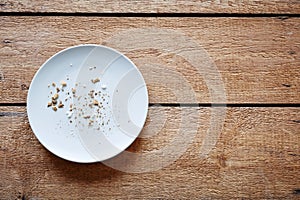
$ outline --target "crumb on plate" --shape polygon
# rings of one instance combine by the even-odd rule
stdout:
[[[59,96],[57,93],[55,94],[54,94],[52,98],[53,100],[57,100]]]
[[[100,79],[98,78],[94,78],[96,79],[92,79],[91,82],[95,84],[95,83],[100,82]]]
[[[62,80],[60,83],[61,83],[62,87],[66,87],[67,85],[67,83],[66,82]]]
[[[57,107],[56,106],[52,106],[52,109],[55,111],[57,111]]]
[[[64,106],[64,105],[61,100],[58,105],[58,108],[63,108]]]

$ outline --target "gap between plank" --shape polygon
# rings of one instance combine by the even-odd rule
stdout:
[[[300,107],[300,104],[298,103],[293,104],[283,103],[227,103],[229,104],[221,103],[149,103],[149,107]],[[0,103],[0,106],[5,107],[3,106],[11,107],[15,106],[24,107],[26,106],[26,103]]]
[[[215,17],[222,18],[230,17],[237,18],[239,17],[252,18],[273,17],[278,18],[283,20],[286,19],[294,17],[300,17],[300,14],[280,13],[281,14],[271,13],[252,13],[254,14],[248,13],[95,13],[73,12],[68,13],[52,12],[0,12],[0,16],[77,16],[88,17],[86,16],[95,17],[155,17],[207,17],[211,18]]]
[[[150,102],[149,107],[190,107],[300,107],[300,104],[295,104],[277,103],[231,103],[227,104],[223,103],[151,103]]]

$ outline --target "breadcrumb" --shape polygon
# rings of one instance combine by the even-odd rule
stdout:
[[[59,82],[61,83],[62,87],[66,87],[67,85],[68,84],[64,81]]]
[[[98,78],[94,78],[96,79],[92,79],[91,82],[95,84],[95,83],[100,82],[100,79]]]
[[[52,105],[56,105],[57,104],[57,100],[52,99]]]
[[[58,107],[59,108],[63,108],[64,106],[64,105],[60,100]]]
[[[93,105],[98,106],[99,104],[99,103],[95,98],[93,101]]]
[[[54,94],[52,98],[53,100],[57,100],[59,96],[57,93],[55,94]]]

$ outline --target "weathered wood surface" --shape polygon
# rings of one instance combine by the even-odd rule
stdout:
[[[154,199],[158,198],[179,199],[234,199],[238,198],[261,199],[299,199],[300,155],[300,139],[299,108],[228,108],[224,128],[215,147],[206,159],[200,159],[199,150],[209,124],[210,108],[185,108],[151,107],[149,112],[154,122],[153,124],[149,117],[145,127],[161,130],[153,137],[136,140],[128,150],[141,153],[161,148],[169,143],[172,139],[181,122],[180,113],[184,111],[188,113],[189,123],[200,123],[197,135],[185,153],[175,162],[164,168],[157,171],[139,174],[131,173],[126,173],[112,169],[100,163],[96,164],[78,164],[65,161],[53,155],[43,148],[33,134],[29,126],[24,107],[0,107],[0,199],[13,199],[17,198],[36,199],[83,199],[90,198],[109,199]],[[162,115],[166,115],[167,122],[160,120]]]
[[[78,0],[56,0],[52,1],[32,0],[15,1],[11,0],[2,0],[0,6],[0,12],[49,12],[70,13],[74,12],[93,13],[300,13],[300,4],[298,0],[236,0],[166,0],[133,1],[131,0],[117,0],[113,1],[109,0],[92,0],[88,1]]]
[[[128,18],[72,17],[2,17],[0,21],[1,28],[0,33],[0,103],[25,103],[28,87],[34,74],[42,63],[58,51],[73,45],[92,43],[103,44],[116,48],[133,60],[141,71],[148,85],[150,99],[150,103],[176,103],[180,102],[203,103],[211,103],[210,95],[205,81],[195,66],[190,63],[183,57],[177,54],[186,43],[178,42],[177,50],[174,41],[167,43],[175,50],[166,53],[163,49],[146,47],[151,37],[157,43],[165,43],[166,35],[158,35],[156,31],[175,31],[200,45],[208,54],[219,70],[227,94],[227,103],[299,103],[300,95],[300,55],[300,33],[299,18],[280,19],[276,18]],[[119,35],[127,31],[136,33],[136,28],[146,29],[147,36],[137,38],[136,34]],[[138,44],[145,45],[145,48],[135,49],[129,48]],[[195,47],[186,50],[196,57],[200,55],[194,54]],[[191,85],[191,90],[186,90],[184,81]],[[195,101],[191,100],[190,91],[197,96]],[[176,98],[174,95],[174,87],[178,93]],[[121,40],[117,42],[114,38]]]
[[[138,67],[142,73],[148,86],[150,103],[168,103],[172,106],[178,103],[213,103],[204,77],[186,55],[191,54],[193,59],[200,58],[196,50],[204,50],[208,53],[200,56],[207,60],[207,54],[218,68],[226,91],[227,103],[248,104],[300,104],[300,25],[300,19],[295,14],[300,14],[300,0],[294,0],[237,0],[185,1],[181,0],[119,1],[98,0],[84,1],[80,0],[28,1],[0,0],[0,103],[0,199],[196,199],[300,199],[300,129],[299,108],[285,107],[246,107],[228,108],[224,126],[218,138],[215,146],[206,158],[199,157],[206,137],[210,124],[211,108],[199,107],[171,107],[155,105],[149,108],[148,118],[141,136],[154,135],[147,138],[138,138],[127,150],[136,153],[153,152],[171,144],[182,123],[184,133],[197,134],[184,153],[174,162],[160,170],[138,174],[119,171],[100,163],[92,164],[77,164],[60,159],[43,148],[34,135],[29,125],[25,107],[7,106],[5,104],[26,103],[26,97],[31,79],[42,63],[55,53],[69,46],[81,44],[102,44],[113,47],[127,55]],[[164,13],[169,17],[148,18],[146,13]],[[151,166],[163,162],[159,159],[156,163],[144,161],[139,163]],[[174,17],[177,13],[184,13],[193,17]],[[105,13],[121,17],[101,17]],[[125,17],[127,12],[140,17]],[[176,153],[181,145],[173,147]],[[167,159],[166,151],[161,158]],[[17,15],[37,15],[24,17]],[[193,46],[195,43],[204,49]],[[227,17],[232,12],[234,17]],[[196,100],[190,97],[196,95]]]

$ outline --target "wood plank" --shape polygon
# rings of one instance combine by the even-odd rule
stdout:
[[[65,0],[44,1],[38,0],[31,1],[29,0],[24,0],[16,2],[12,0],[8,0],[1,3],[0,6],[1,12],[59,12],[66,13],[64,12],[103,13],[294,13],[298,14],[300,11],[299,0],[291,0],[287,1],[277,0],[270,1],[266,0],[200,0],[202,1],[194,0],[185,1],[183,0],[156,0],[142,1],[120,0],[113,1],[105,0],[89,0],[91,1]]]
[[[299,65],[300,35],[299,18],[282,19],[274,18],[112,18],[90,17],[1,17],[0,44],[0,103],[25,103],[27,91],[32,78],[37,69],[51,56],[58,51],[73,45],[92,43],[110,46],[124,53],[133,60],[141,71],[148,86],[151,103],[208,103],[213,102],[205,80],[206,76],[215,77],[209,70],[205,76],[199,72],[208,58],[214,62],[222,78],[227,96],[227,103],[299,103],[300,95],[300,70]],[[185,54],[193,60],[201,59],[194,65],[181,54]],[[172,50],[167,53],[160,45],[170,46]],[[171,31],[173,39],[167,35],[159,32]],[[186,41],[193,41],[191,45]],[[196,99],[191,98],[195,95]]]
[[[149,116],[144,131],[159,130],[158,133],[149,138],[139,138],[128,150],[138,153],[147,152],[164,147],[171,142],[181,121],[183,111],[189,120],[183,130],[185,131],[196,122],[200,124],[197,134],[193,141],[182,156],[174,162],[158,171],[142,173],[128,173],[112,169],[100,163],[96,164],[77,164],[63,160],[51,154],[41,146],[33,134],[28,123],[24,107],[0,107],[0,198],[5,199],[25,198],[30,199],[47,199],[51,198],[76,199],[88,198],[139,199],[155,199],[159,198],[194,199],[200,198],[211,199],[234,199],[238,198],[263,199],[299,199],[300,156],[300,139],[299,108],[228,108],[223,130],[215,147],[205,159],[199,157],[200,148],[209,125],[210,108],[194,108],[150,107]],[[159,116],[166,115],[167,122]],[[148,163],[149,167],[154,163]]]

